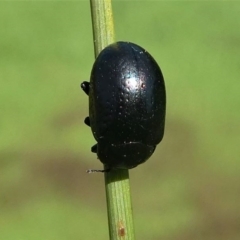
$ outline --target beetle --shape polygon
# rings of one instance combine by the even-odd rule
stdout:
[[[164,79],[159,66],[152,56],[145,50],[141,47],[131,42],[117,42],[108,46],[102,50],[94,62],[91,73],[90,82],[85,81],[81,84],[81,88],[89,97],[89,116],[84,121],[86,125],[90,126],[94,137],[98,143],[91,148],[92,152],[97,153],[98,158],[105,166],[105,170],[96,170],[99,171],[108,171],[111,169],[131,169],[144,162],[152,155],[155,150],[157,144],[162,140],[164,133],[166,105],[166,95]]]

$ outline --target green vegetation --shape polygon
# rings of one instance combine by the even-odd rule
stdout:
[[[239,220],[240,210],[239,173],[240,169],[239,130],[240,110],[239,84],[240,48],[240,6],[239,2],[137,1],[113,1],[116,39],[134,42],[146,48],[160,64],[165,78],[168,98],[166,132],[165,137],[152,158],[144,164],[130,171],[136,239],[166,240],[184,239],[207,240],[240,239]],[[88,113],[86,96],[80,89],[79,84],[84,80],[88,80],[94,59],[90,10],[89,2],[15,2],[0,2],[0,79],[1,83],[0,102],[1,115],[0,122],[0,214],[0,239],[8,240],[97,239],[108,239],[107,217],[104,187],[104,176],[100,174],[86,175],[85,170],[89,168],[102,168],[101,164],[91,152],[90,148],[95,142],[89,129],[83,123],[83,119]]]

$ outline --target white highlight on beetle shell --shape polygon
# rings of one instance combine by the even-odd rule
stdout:
[[[126,80],[127,84],[127,85],[130,89],[130,90],[138,88],[139,83],[139,79],[135,77],[131,77]]]

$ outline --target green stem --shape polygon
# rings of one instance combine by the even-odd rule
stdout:
[[[130,189],[129,179],[129,175],[128,170],[113,170],[105,173],[105,181],[106,195],[108,216],[109,232],[110,240],[134,240],[134,231],[132,211]],[[108,45],[114,42],[114,31],[113,16],[112,11],[111,0],[90,0],[91,8],[93,31],[94,43],[95,57],[97,57],[101,50],[105,48]]]
[[[94,48],[95,52],[95,56],[96,58],[103,48],[104,48],[108,45],[114,42],[114,28],[112,11],[111,0],[90,0],[91,6],[92,24],[93,28]]]
[[[107,204],[108,212],[109,232],[111,240],[134,240],[134,231],[132,211],[130,190],[129,177],[128,170],[112,170],[105,174],[105,181]]]

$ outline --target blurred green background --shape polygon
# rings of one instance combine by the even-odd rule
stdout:
[[[240,239],[240,131],[239,123],[240,117],[240,30],[240,2],[200,1],[114,1],[113,5],[116,35],[116,39],[135,42],[149,51],[161,66],[165,78],[167,91],[167,115],[165,136],[152,158],[144,164],[130,171],[136,238],[140,240],[151,239],[178,240],[203,239],[233,240]],[[90,151],[90,147],[95,143],[90,130],[82,123],[88,112],[88,99],[79,86],[82,81],[88,80],[94,59],[89,1],[15,2],[0,2],[0,79],[1,83],[0,102],[0,240],[43,240],[108,239],[107,217],[105,200],[104,179],[102,174],[86,174],[85,170],[90,168],[101,169],[102,165]]]

